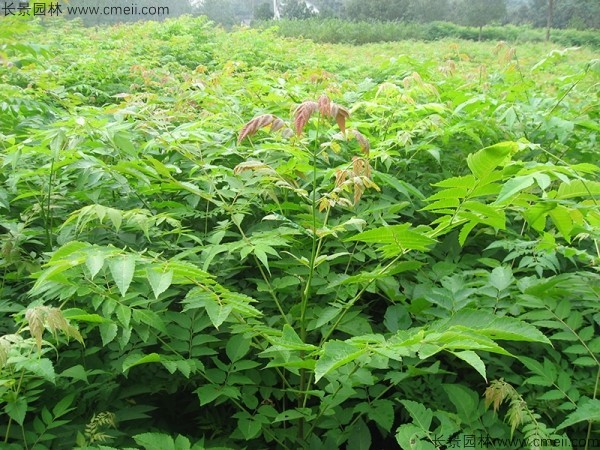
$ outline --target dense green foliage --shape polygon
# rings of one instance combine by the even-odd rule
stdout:
[[[476,27],[458,25],[447,22],[415,23],[391,22],[349,21],[340,19],[311,19],[303,21],[289,20],[259,22],[255,25],[262,28],[276,27],[281,36],[292,37],[306,37],[316,42],[327,43],[338,43],[359,44],[385,42],[394,42],[408,40],[437,40],[445,38],[475,40],[505,41],[511,43],[541,42],[545,40],[545,31],[527,26],[486,26],[480,30]],[[600,34],[596,31],[583,31],[569,29],[565,30],[552,30],[551,41],[564,46],[589,46],[600,49]]]
[[[188,19],[85,29],[72,22],[29,23],[0,18],[0,232],[2,236],[0,260],[0,436],[6,449],[136,448],[145,449],[421,449],[464,448],[465,436],[474,436],[478,448],[543,448],[548,439],[560,439],[561,448],[594,448],[600,438],[600,322],[598,137],[600,64],[590,49],[562,49],[539,43],[521,47],[457,41],[371,45],[350,48],[282,38],[273,30],[241,29],[227,34],[201,19]]]

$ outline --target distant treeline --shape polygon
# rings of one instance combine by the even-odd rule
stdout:
[[[201,0],[196,3],[196,10],[215,21],[227,25],[254,20],[264,20],[281,18],[294,19],[321,18],[335,18],[353,21],[380,21],[420,23],[427,23],[437,21],[450,22],[462,25],[481,27],[491,23],[502,25],[508,24],[525,25],[542,28],[550,24],[552,28],[600,29],[600,0],[595,0]]]
[[[489,25],[526,25],[536,28],[548,27],[562,29],[600,29],[600,0],[594,0],[132,0],[121,2],[110,0],[71,0],[58,2],[63,8],[61,15],[72,18],[79,17],[88,25],[141,20],[160,20],[185,14],[205,15],[215,22],[228,26],[274,19],[341,19],[358,22],[367,21],[416,23],[447,22],[480,28]]]
[[[459,25],[447,22],[415,23],[396,22],[350,21],[339,19],[310,19],[301,21],[289,19],[274,21],[267,21],[256,23],[258,27],[270,27],[275,26],[280,34],[287,37],[306,37],[316,42],[327,43],[340,43],[363,44],[375,42],[388,42],[406,40],[435,40],[445,38],[454,38],[472,40],[479,40],[479,28]],[[481,40],[501,40],[509,42],[539,42],[545,40],[545,30],[523,25],[507,25],[503,26],[485,26],[481,33]],[[571,29],[552,30],[552,41],[565,46],[580,46],[585,45],[600,48],[600,34],[596,31],[583,31]]]

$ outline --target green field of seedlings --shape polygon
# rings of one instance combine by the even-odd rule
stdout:
[[[198,450],[203,449],[443,450],[452,448],[531,449],[600,449],[600,55],[595,48],[566,48],[548,43],[475,42],[447,39],[435,42],[407,41],[351,46],[280,37],[276,29],[218,29],[203,17],[89,28],[62,19],[28,22],[2,17],[0,27],[0,448],[9,450],[80,449]]]

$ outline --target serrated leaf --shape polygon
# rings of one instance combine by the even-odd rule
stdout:
[[[190,450],[192,449],[190,440],[186,437],[182,435],[178,435],[175,439],[175,450]],[[196,445],[193,447],[197,450],[203,450]]]
[[[478,221],[470,221],[465,224],[462,228],[459,234],[459,244],[463,247],[465,243],[468,236],[473,229],[474,227],[478,225]]]
[[[499,291],[503,291],[509,287],[514,281],[512,270],[507,266],[501,266],[493,269],[489,277],[489,283],[495,288]]]
[[[390,332],[395,333],[399,330],[403,330],[409,328],[412,322],[407,306],[400,304],[396,304],[388,307],[384,316],[384,325]]]
[[[412,424],[403,424],[398,429],[396,435],[396,439],[402,450],[437,450],[435,446],[429,442],[420,440],[427,437],[427,433],[419,427]]]
[[[535,179],[531,174],[526,176],[519,176],[511,179],[504,184],[494,204],[499,204],[514,197],[518,193],[523,190],[529,187],[534,184]]]
[[[114,281],[123,297],[125,296],[133,279],[134,273],[135,273],[136,259],[134,255],[122,255],[109,260],[109,268]]]
[[[147,278],[152,289],[156,299],[165,291],[169,288],[172,282],[173,276],[173,270],[169,270],[165,272],[159,269],[147,268]]]
[[[77,308],[71,308],[63,310],[63,315],[66,319],[76,321],[91,323],[101,323],[110,322],[109,320],[95,313],[91,314],[81,309]]]
[[[335,369],[351,362],[355,360],[367,351],[363,348],[360,349],[343,341],[334,340],[326,342],[323,347],[323,352],[317,361],[315,368],[315,381],[319,381],[323,377]]]
[[[160,433],[144,433],[133,436],[136,443],[144,448],[144,450],[176,450],[174,441],[172,437],[166,434]]]
[[[359,241],[378,244],[382,244],[381,250],[386,257],[392,257],[406,252],[411,250],[428,251],[430,247],[437,241],[421,232],[411,229],[410,223],[398,225],[386,226],[366,231],[346,239],[346,241]]]
[[[575,411],[569,414],[565,420],[557,427],[557,431],[580,422],[600,422],[600,400],[585,398],[580,403]]]
[[[479,401],[478,394],[465,386],[458,384],[444,384],[443,388],[454,406],[460,419],[465,423],[469,423],[474,419],[474,415],[479,415],[477,413]]]
[[[122,222],[123,218],[122,215],[122,211],[112,208],[107,208],[106,212],[116,231],[118,232],[120,229]]]
[[[32,358],[23,362],[22,363],[21,367],[35,375],[36,375],[54,384],[55,382],[55,374],[54,367],[50,359],[44,358]]]
[[[383,271],[381,270],[365,271],[339,280],[331,284],[332,287],[339,285],[365,283],[369,283],[380,278],[384,278],[393,275],[404,272],[418,269],[424,265],[424,263],[417,261],[398,261],[391,269]]]
[[[116,324],[112,322],[104,322],[99,325],[99,329],[102,341],[103,346],[106,346],[116,338],[118,328]]]
[[[162,319],[159,314],[149,309],[133,309],[132,312],[133,318],[136,322],[145,324],[165,334],[168,334],[164,323]]]
[[[217,385],[210,384],[202,386],[194,391],[198,396],[200,401],[200,405],[203,406],[210,403],[223,394],[221,387]]]
[[[242,418],[238,420],[237,427],[240,431],[246,440],[250,440],[255,438],[260,434],[262,425],[259,421]]]
[[[28,405],[26,399],[20,395],[16,400],[12,401],[8,401],[4,407],[4,411],[7,413],[10,418],[22,426],[25,419],[26,414]]]
[[[394,406],[393,402],[389,400],[379,399],[381,400],[376,400],[371,403],[371,407],[367,413],[368,417],[373,420],[386,431],[390,433],[395,419]]]
[[[295,408],[297,409],[292,409],[284,411],[280,413],[273,419],[273,423],[285,421],[289,421],[303,418],[304,419],[310,418],[312,416],[310,408]]]
[[[559,400],[565,398],[565,394],[562,392],[558,390],[550,390],[541,395],[536,398],[536,400],[542,400],[546,401]]]
[[[549,339],[540,331],[532,325],[514,318],[508,317],[499,317],[492,313],[487,311],[468,309],[462,309],[449,318],[440,320],[432,324],[432,328],[441,331],[447,330],[453,326],[476,330],[478,334],[482,334],[493,339],[550,343]]]
[[[401,400],[402,405],[404,406],[412,418],[414,424],[424,431],[428,431],[431,425],[433,417],[433,412],[422,404],[411,400]]]
[[[571,241],[571,232],[574,226],[570,211],[566,208],[561,205],[557,205],[554,209],[549,212],[549,216],[556,227],[566,241],[570,243]]]
[[[246,338],[242,335],[235,335],[229,339],[226,346],[226,353],[230,361],[233,363],[243,358],[248,352],[250,348],[250,340]]]
[[[83,381],[87,383],[88,381],[87,377],[87,373],[85,369],[82,365],[76,365],[64,370],[60,375],[62,377],[73,378],[71,379]]]
[[[466,362],[470,365],[487,381],[485,365],[477,353],[469,350],[464,350],[466,351],[451,352],[456,356]]]
[[[557,192],[557,199],[568,199],[576,197],[595,197],[600,196],[600,182],[587,180],[572,180],[569,182],[564,182],[559,185]]]
[[[519,144],[515,142],[503,142],[484,148],[473,154],[470,154],[467,158],[467,163],[472,172],[477,178],[482,179],[493,172],[495,168],[506,163],[510,160],[510,156],[518,151],[519,147]]]
[[[92,281],[94,278],[103,267],[105,260],[105,255],[101,252],[97,251],[93,253],[90,253],[86,256],[85,263],[86,266],[90,272],[91,277]]]
[[[348,439],[348,443],[346,447],[347,450],[370,450],[371,448],[372,440],[370,431],[368,427],[364,422],[365,421],[359,419],[352,428]]]
[[[218,302],[212,298],[208,298],[205,304],[205,308],[210,319],[214,327],[217,328],[227,319],[233,310],[233,305],[225,304]]]
[[[147,355],[135,354],[129,355],[124,361],[122,365],[122,371],[124,372],[133,367],[142,364],[153,363],[161,361],[161,356],[156,353],[151,353]]]

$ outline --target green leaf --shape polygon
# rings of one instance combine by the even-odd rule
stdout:
[[[596,197],[600,196],[600,182],[596,181],[582,180],[572,180],[569,182],[564,182],[559,185],[557,193],[557,199],[570,199],[576,197]]]
[[[99,325],[99,329],[102,341],[103,346],[106,346],[115,339],[118,329],[117,324],[110,322],[104,322]]]
[[[238,428],[246,440],[250,440],[255,438],[260,434],[262,425],[259,421],[244,418],[238,420],[237,428]]]
[[[569,414],[565,420],[556,429],[560,430],[580,422],[600,422],[600,400],[585,398],[581,400],[581,401],[576,410]]]
[[[165,272],[159,269],[149,268],[147,270],[147,278],[152,289],[156,299],[165,291],[169,288],[172,282],[173,276],[173,270],[169,270]]]
[[[431,326],[432,330],[444,331],[452,327],[458,327],[477,331],[477,333],[494,339],[533,342],[541,342],[550,344],[549,339],[535,327],[527,323],[511,317],[500,317],[488,311],[467,309],[463,309],[455,313],[452,317],[435,322]]]
[[[370,408],[367,413],[368,417],[373,420],[386,431],[389,432],[391,431],[395,418],[394,405],[392,401],[383,399],[379,399],[372,402]]]
[[[431,425],[433,417],[433,412],[422,404],[411,400],[400,400],[400,401],[406,409],[412,418],[414,424],[424,431],[428,431]]]
[[[91,314],[81,309],[77,308],[70,308],[62,311],[65,318],[74,321],[84,322],[91,323],[100,323],[111,322],[104,317],[103,317],[98,314]]]
[[[49,261],[49,265],[50,264],[61,261],[74,254],[91,247],[89,243],[85,242],[75,241],[71,241],[61,247],[53,253]]]
[[[190,440],[186,437],[182,435],[178,435],[175,439],[175,450],[191,450],[191,444]],[[197,450],[201,450],[203,449],[199,449]]]
[[[346,241],[360,241],[369,243],[384,244],[380,249],[385,257],[393,257],[411,250],[428,251],[430,246],[432,246],[436,241],[422,232],[411,229],[411,224],[402,224],[400,225],[386,226],[366,231],[346,239]]]
[[[76,408],[70,406],[72,405],[75,398],[75,392],[71,392],[73,393],[68,394],[59,401],[53,408],[52,412],[55,419],[62,416],[68,412]]]
[[[133,354],[128,356],[124,361],[122,367],[123,373],[132,367],[142,364],[160,362],[162,357],[156,353],[151,353],[147,355]]]
[[[315,381],[319,381],[321,378],[337,368],[349,363],[355,360],[367,351],[364,349],[358,349],[354,346],[342,341],[335,340],[326,342],[323,347],[323,352],[316,364],[315,369]]]
[[[123,220],[122,211],[112,208],[107,208],[107,214],[117,232],[119,231]]]
[[[134,275],[136,263],[136,259],[134,255],[125,255],[114,258],[109,261],[109,268],[115,282],[122,296],[124,297],[128,290]]]
[[[477,220],[480,222],[499,229],[505,229],[505,213],[500,207],[487,205],[477,201],[465,201],[461,206],[462,210],[471,212],[477,214]]]
[[[494,204],[499,204],[507,200],[511,199],[519,192],[529,187],[534,184],[535,179],[531,174],[526,176],[519,176],[511,179],[505,183],[500,192],[497,199],[495,200]]]
[[[557,205],[557,207],[550,211],[548,215],[549,215],[552,221],[565,240],[570,243],[571,241],[571,232],[574,226],[570,211],[562,205]]]
[[[184,312],[191,309],[200,308],[205,308],[211,322],[217,329],[229,316],[234,308],[230,301],[235,299],[235,294],[231,293],[225,293],[220,295],[217,293],[203,289],[192,289],[186,296],[184,300]],[[240,307],[245,306],[252,308],[248,304],[243,305],[242,302],[237,302]],[[240,299],[247,300],[241,296]],[[226,302],[226,297],[228,301]]]
[[[364,422],[365,421],[359,419],[352,427],[350,433],[348,440],[348,443],[346,447],[347,450],[370,450],[371,448],[372,440],[370,431],[368,427]]]
[[[459,234],[459,243],[461,246],[465,246],[464,245],[470,232],[480,223],[477,221],[470,221],[465,224],[462,228]]]
[[[510,160],[511,155],[515,154],[519,149],[519,144],[515,142],[503,142],[484,148],[473,154],[470,154],[467,158],[467,163],[472,172],[477,178],[482,179],[493,172],[495,168],[506,163]]]
[[[210,319],[214,327],[218,329],[221,324],[227,319],[233,310],[233,306],[228,304],[223,304],[223,301],[217,301],[212,297],[207,297],[205,305],[205,308]]]
[[[460,384],[444,384],[442,386],[455,408],[460,419],[465,423],[471,423],[479,416],[478,409],[479,399],[477,393],[466,387]]]
[[[230,361],[233,363],[243,358],[248,352],[250,348],[250,339],[245,338],[243,335],[235,335],[229,339],[226,346],[226,353]]]
[[[149,309],[133,309],[132,312],[134,320],[139,323],[143,323],[165,334],[168,334],[164,323],[160,315],[153,311]]]
[[[223,390],[220,386],[212,384],[208,384],[200,387],[194,391],[198,396],[200,401],[200,405],[203,406],[210,403],[223,394]]]
[[[485,365],[477,353],[469,350],[464,350],[466,351],[451,352],[456,356],[466,362],[470,365],[487,381]]]
[[[384,325],[391,333],[395,333],[399,330],[404,330],[409,328],[412,322],[407,306],[400,304],[396,304],[388,307],[384,316]]]
[[[91,278],[92,280],[96,276],[99,271],[103,268],[105,260],[105,254],[99,251],[95,251],[95,252],[87,254],[85,261],[86,266],[90,272]]]
[[[396,435],[396,439],[402,450],[438,450],[431,442],[420,440],[427,437],[427,433],[419,427],[412,424],[403,424],[398,429]]]
[[[273,419],[273,423],[285,421],[289,421],[304,418],[302,419],[307,419],[313,416],[312,412],[310,408],[294,408],[296,409],[287,410],[280,413]]]
[[[494,268],[490,274],[489,279],[489,283],[495,288],[499,291],[503,291],[509,287],[514,281],[513,273],[510,267],[505,266]]]
[[[81,365],[76,365],[64,370],[60,375],[62,377],[72,378],[72,379],[81,381],[88,382],[86,369]]]
[[[404,272],[418,269],[424,265],[424,263],[417,261],[399,261],[391,268],[387,270],[375,269],[377,270],[363,272],[338,280],[331,284],[331,288],[340,285],[351,284],[370,283],[375,280]]]
[[[536,397],[536,400],[541,401],[539,400],[548,401],[561,400],[565,398],[565,394],[562,392],[558,390],[550,390],[545,392],[545,393],[541,395]]]
[[[146,450],[176,450],[175,443],[172,437],[168,435],[161,433],[143,433],[143,434],[134,435],[134,439],[137,444],[142,446]]]
[[[54,367],[50,359],[44,358],[37,358],[34,357],[21,363],[23,364],[20,366],[33,374],[38,376],[54,384],[55,382],[55,374]]]
[[[262,243],[258,243],[254,245],[253,252],[265,267],[270,274],[270,270],[268,262],[268,258],[267,254],[273,255],[275,256],[279,256],[277,252],[270,246],[266,244]]]
[[[22,396],[13,401],[7,401],[4,410],[10,418],[22,426],[25,419],[26,414],[28,405],[26,399]]]
[[[293,328],[287,324],[283,326],[281,337],[272,337],[271,342],[274,346],[279,347],[286,349],[292,350],[307,351],[311,351],[317,348],[313,345],[304,343]],[[264,353],[268,353],[270,349],[267,349]]]

